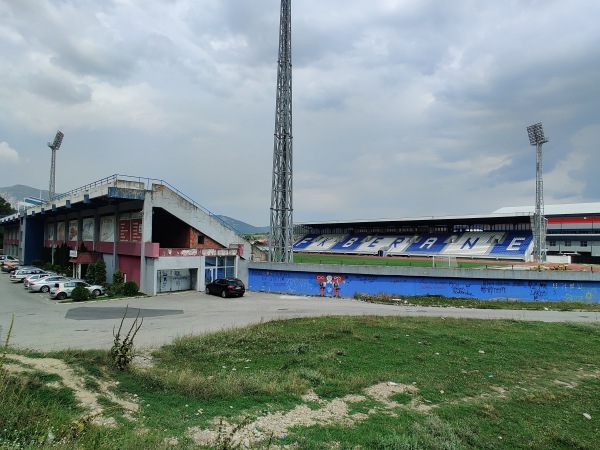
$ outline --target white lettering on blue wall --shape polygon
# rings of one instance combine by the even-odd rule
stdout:
[[[428,239],[419,247],[421,249],[425,247],[429,249],[437,242],[438,238],[436,237],[432,237]]]
[[[359,238],[357,237],[353,237],[350,239],[345,243],[341,246],[344,248],[352,246]]]
[[[507,248],[508,251],[517,251],[521,250],[521,247],[522,243],[527,239],[524,237],[518,237],[513,239]]]

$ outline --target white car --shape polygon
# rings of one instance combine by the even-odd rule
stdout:
[[[91,295],[95,296],[104,295],[104,287],[99,285],[92,285],[82,280],[70,280],[56,283],[50,290],[50,298],[53,299],[62,300],[71,297],[73,289],[78,286],[83,286],[89,291]]]
[[[31,275],[38,274],[47,273],[43,269],[32,267],[34,268],[22,268],[17,270],[10,275],[10,280],[15,283],[22,282],[27,277]]]

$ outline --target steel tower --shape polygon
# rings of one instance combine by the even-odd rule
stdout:
[[[530,145],[536,147],[536,200],[534,218],[534,259],[538,262],[544,262],[546,259],[546,221],[544,211],[543,186],[542,155],[542,145],[548,141],[543,132],[542,123],[538,123],[527,127],[527,129]]]
[[[292,144],[292,75],[291,52],[291,0],[282,0],[281,5],[276,103],[273,166],[270,218],[269,251],[269,262],[293,262],[293,256],[292,247],[293,243],[292,160],[293,153]]]
[[[49,201],[55,196],[55,177],[56,155],[56,151],[60,148],[64,135],[60,130],[57,132],[53,143],[47,143],[47,146],[52,150],[51,163],[50,175],[49,190]]]

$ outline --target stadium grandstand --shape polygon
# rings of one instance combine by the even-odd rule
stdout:
[[[298,238],[293,247],[295,253],[349,254],[371,256],[428,257],[452,257],[462,259],[486,259],[520,261],[532,261],[534,207],[506,207],[487,215],[450,216],[391,219],[334,221],[296,223],[295,234]],[[545,206],[547,261],[575,263],[600,263],[600,203],[580,203],[576,204],[550,205]]]

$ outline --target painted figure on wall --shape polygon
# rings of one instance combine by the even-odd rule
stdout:
[[[319,293],[320,296],[336,297],[340,297],[340,286],[344,281],[344,276],[337,274],[316,274],[316,281],[318,285]]]

